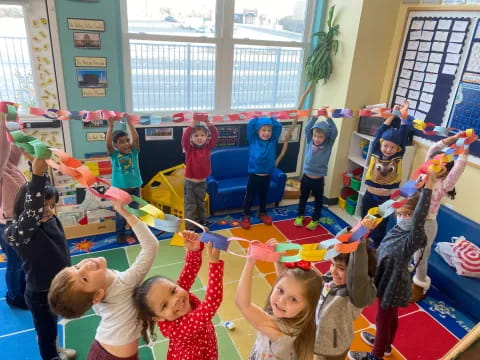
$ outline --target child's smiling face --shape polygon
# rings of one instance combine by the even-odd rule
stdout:
[[[272,134],[272,127],[269,125],[263,125],[258,131],[258,135],[260,139],[264,140],[268,140],[271,138]]]
[[[384,156],[389,157],[394,155],[398,150],[398,145],[397,145],[391,141],[386,140],[382,140],[380,148],[380,150]]]
[[[175,283],[167,279],[157,279],[148,292],[147,297],[147,305],[155,315],[154,318],[155,321],[173,321],[187,314],[191,311],[191,306],[189,300],[189,293]]]
[[[307,305],[307,301],[305,298],[303,284],[289,276],[283,276],[275,285],[270,297],[270,303],[274,316],[278,318],[295,318]]]

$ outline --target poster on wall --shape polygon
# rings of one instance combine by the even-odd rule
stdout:
[[[479,35],[480,27],[480,23],[478,21],[474,38],[472,40],[468,55],[459,85],[456,94],[453,108],[450,115],[448,126],[463,130],[473,128],[477,134],[480,134],[480,46],[480,39]],[[472,154],[480,156],[480,146],[479,142],[475,142],[471,146],[470,150]]]
[[[145,141],[149,141],[173,140],[173,128],[157,127],[147,127],[149,128],[145,128]]]
[[[83,69],[81,70],[77,70],[77,75],[78,87],[83,88],[106,88],[108,84],[107,79],[106,70],[91,70]]]
[[[85,97],[105,97],[106,95],[106,89],[102,88],[82,88],[82,96]]]
[[[240,137],[240,127],[238,126],[233,125],[231,126],[217,126],[217,129],[219,133],[219,137],[218,142],[216,146],[218,147],[237,146],[239,145]]]
[[[89,122],[82,121],[82,127],[85,129],[104,128],[106,128],[108,125],[108,121],[106,120],[94,120],[92,121],[87,121]]]
[[[87,142],[98,141],[105,141],[106,137],[106,133],[102,132],[90,132],[86,134]]]

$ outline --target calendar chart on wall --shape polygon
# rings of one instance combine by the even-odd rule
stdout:
[[[397,67],[397,71],[391,95],[391,105],[400,104],[407,99],[410,104],[409,113],[415,118],[438,125],[460,129],[474,128],[480,134],[480,32],[478,22],[480,12],[426,12],[410,12],[404,35],[404,40]],[[480,157],[480,142],[472,146],[471,153]],[[417,130],[416,135],[434,141],[440,138],[436,136],[427,136]]]

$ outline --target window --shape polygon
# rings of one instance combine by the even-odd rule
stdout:
[[[314,0],[178,0],[174,2],[163,0],[125,0],[123,4],[126,58],[125,67],[127,90],[127,110],[139,112],[166,112],[188,110],[222,113],[234,110],[261,109],[276,109],[296,107],[301,89],[304,57],[311,31]]]
[[[16,102],[22,105],[19,110],[20,113],[28,113],[28,106],[38,106],[37,97],[34,84],[34,79],[30,54],[30,49],[27,37],[27,32],[23,5],[8,5],[0,3],[0,99]]]

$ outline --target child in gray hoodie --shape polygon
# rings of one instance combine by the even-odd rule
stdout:
[[[324,178],[327,175],[328,165],[333,145],[338,134],[337,128],[332,119],[332,109],[327,107],[327,121],[316,122],[319,118],[315,116],[311,118],[305,127],[305,134],[307,143],[305,151],[305,157],[303,171],[303,175],[301,180],[300,195],[297,213],[297,216],[294,222],[295,226],[299,227],[303,226],[303,222],[307,200],[311,192],[314,196],[314,212],[310,221],[306,227],[310,230],[315,230],[318,224],[323,204]]]

